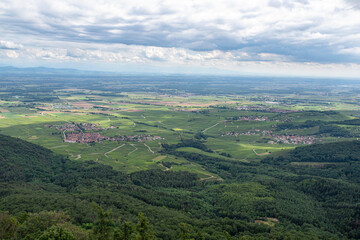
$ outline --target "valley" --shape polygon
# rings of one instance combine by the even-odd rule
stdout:
[[[278,79],[270,84],[263,78],[247,78],[191,76],[144,77],[128,76],[78,77],[76,81],[68,80],[69,76],[57,77],[39,75],[35,78],[24,76],[2,76],[0,83],[0,133],[17,139],[7,139],[18,145],[21,153],[22,146],[42,147],[66,163],[60,172],[56,162],[38,166],[40,172],[29,172],[31,177],[16,178],[16,172],[29,168],[32,163],[13,153],[3,155],[2,186],[0,210],[7,211],[16,216],[25,212],[36,213],[41,210],[66,212],[82,230],[90,234],[92,227],[86,228],[86,224],[92,224],[88,207],[93,201],[105,209],[112,209],[114,217],[134,221],[139,212],[145,213],[154,227],[155,235],[162,239],[176,239],[179,224],[186,223],[194,239],[221,239],[227,236],[231,239],[247,239],[246,237],[278,239],[284,237],[307,239],[330,239],[357,238],[360,234],[355,226],[359,213],[357,202],[360,185],[357,141],[360,136],[360,86],[349,80],[342,81],[297,79]],[[56,194],[62,200],[62,204],[51,204]],[[21,167],[7,163],[10,158],[21,163]],[[24,183],[30,185],[31,193],[21,190]],[[38,197],[44,197],[48,203],[36,204]],[[90,167],[94,180],[85,177]],[[119,181],[112,179],[114,174],[122,177]],[[202,220],[217,230],[203,225]],[[124,224],[115,221],[113,226]]]

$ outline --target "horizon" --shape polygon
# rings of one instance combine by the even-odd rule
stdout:
[[[184,76],[189,77],[193,76],[204,77],[213,77],[236,78],[258,78],[267,79],[274,78],[278,80],[281,79],[304,79],[327,80],[348,80],[353,81],[360,80],[360,77],[354,76],[309,76],[305,75],[301,76],[297,75],[274,75],[245,73],[223,72],[212,73],[204,72],[167,72],[145,71],[140,72],[128,71],[118,71],[96,70],[90,70],[77,68],[65,67],[49,67],[38,65],[40,66],[26,67],[20,67],[8,65],[0,65],[0,69],[15,69],[19,71],[19,75],[23,73],[22,71],[28,71],[25,73],[37,75],[42,74],[55,74],[51,72],[54,71],[58,74],[57,71],[61,70],[70,71],[64,73],[64,75],[81,74],[86,74],[86,76],[121,76],[123,75],[128,76],[128,75],[136,77],[137,76]],[[40,69],[45,71],[42,72],[35,72]],[[4,72],[0,72],[0,75],[4,73]],[[5,70],[5,74],[9,72],[6,72]]]

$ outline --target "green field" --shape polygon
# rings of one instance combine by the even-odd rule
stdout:
[[[70,216],[65,225],[58,226],[90,236],[98,223],[91,206],[95,202],[107,210],[112,208],[114,217],[108,219],[112,234],[123,231],[129,222],[131,231],[138,231],[137,214],[141,212],[148,216],[156,234],[161,239],[234,239],[360,239],[360,232],[358,227],[359,169],[360,108],[360,86],[349,81],[318,80],[311,82],[307,79],[269,81],[258,78],[243,79],[178,76],[160,76],[156,77],[132,76],[91,78],[76,77],[77,81],[54,77],[49,80],[39,76],[35,78],[11,76],[0,82],[0,130],[1,152],[0,212],[0,219],[19,219],[19,235],[32,219],[22,216],[60,216],[64,213],[40,211],[63,211]],[[178,237],[188,231],[188,237]]]
[[[0,106],[1,111],[0,126],[1,133],[20,138],[47,147],[60,154],[67,155],[70,159],[80,161],[97,161],[111,166],[116,169],[130,173],[136,171],[148,169],[164,169],[155,159],[160,156],[161,144],[177,144],[183,139],[190,139],[200,132],[207,137],[200,140],[214,152],[207,154],[196,148],[185,148],[181,150],[215,157],[226,158],[236,161],[258,161],[265,157],[277,152],[294,148],[295,144],[268,144],[274,139],[273,135],[286,135],[315,136],[323,141],[335,141],[330,135],[318,134],[319,126],[299,129],[276,130],[277,125],[284,122],[327,121],[340,121],[353,118],[349,115],[339,114],[327,114],[321,103],[331,102],[331,109],[351,110],[349,105],[345,105],[323,97],[316,99],[305,99],[300,96],[274,94],[271,99],[281,98],[281,103],[276,105],[269,104],[266,98],[256,94],[242,95],[209,94],[209,95],[164,94],[156,92],[114,92],[107,97],[108,91],[87,89],[82,88],[69,88],[57,89],[49,95],[59,98],[55,101],[40,101],[29,105],[21,100],[15,101],[10,97],[2,99]],[[46,124],[55,125],[61,125],[72,122],[97,124],[104,128],[112,126],[114,128],[100,131],[103,136],[114,137],[121,135],[129,135],[146,134],[160,137],[164,140],[149,141],[144,143],[136,142],[114,142],[106,141],[91,143],[65,143],[62,135],[56,129],[45,127]],[[176,170],[185,170],[205,175],[210,173],[187,164],[172,168]],[[338,125],[356,136],[360,134],[360,130],[355,126]],[[267,110],[275,107],[281,110],[294,110],[299,112],[280,113]],[[237,118],[257,118],[265,118],[265,121],[233,120]],[[272,131],[271,136],[260,134],[264,131]],[[237,110],[245,105],[249,110]],[[165,156],[164,161],[168,160],[170,156]],[[317,101],[319,105],[309,104]],[[258,111],[259,107],[266,110]],[[305,106],[301,101],[308,103]],[[119,149],[111,151],[122,145]]]

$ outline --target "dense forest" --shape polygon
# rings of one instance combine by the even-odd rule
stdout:
[[[72,161],[49,150],[16,138],[0,135],[0,239],[356,239],[360,238],[359,222],[360,208],[358,201],[360,197],[360,184],[359,141],[323,144],[301,147],[275,157],[268,157],[259,162],[244,163],[223,158],[210,157],[201,154],[176,151],[179,147],[193,147],[208,152],[213,151],[204,144],[205,139],[201,137],[184,140],[177,145],[164,144],[162,150],[163,154],[183,157],[220,177],[203,181],[195,173],[154,170],[136,172],[128,175],[96,162],[84,162]]]

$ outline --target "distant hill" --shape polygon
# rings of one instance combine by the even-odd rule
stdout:
[[[32,75],[57,75],[61,76],[72,75],[106,75],[119,75],[117,74],[112,72],[94,71],[87,71],[68,68],[54,68],[40,67],[20,68],[9,66],[3,66],[5,67],[0,67],[0,75],[27,75],[31,74]]]

